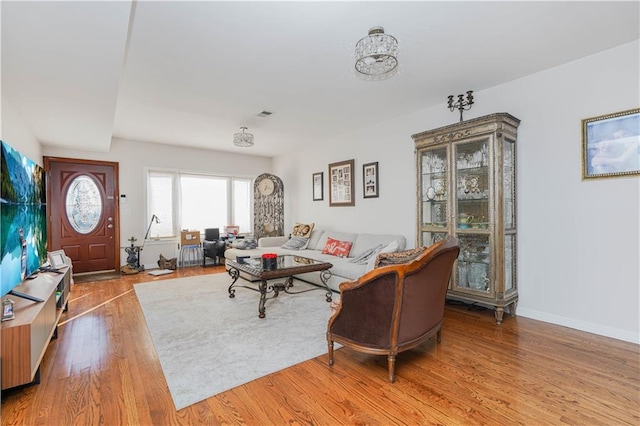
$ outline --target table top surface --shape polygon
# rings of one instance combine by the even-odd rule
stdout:
[[[293,255],[279,255],[276,261],[276,268],[272,269],[263,269],[262,258],[259,257],[246,259],[241,262],[234,260],[229,260],[227,264],[231,267],[262,279],[279,278],[287,276],[309,272],[320,271],[330,269],[333,265],[330,263]]]

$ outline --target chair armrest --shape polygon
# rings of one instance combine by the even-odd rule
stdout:
[[[258,247],[277,247],[281,246],[288,241],[289,238],[286,236],[279,236],[277,237],[263,237],[258,240]]]

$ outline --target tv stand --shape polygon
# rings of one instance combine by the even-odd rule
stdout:
[[[36,302],[44,302],[44,300],[42,299],[29,294],[24,293],[14,290],[12,290],[8,292],[8,294],[22,298]],[[34,278],[31,279],[35,279],[35,276]]]
[[[71,271],[69,267],[60,268],[60,274],[38,274],[33,280],[24,280],[10,295],[18,297],[14,302],[14,320],[1,322],[1,390],[29,384],[34,384],[38,382],[40,364],[46,352],[50,339],[57,337],[57,326],[62,314],[67,308],[71,276]]]

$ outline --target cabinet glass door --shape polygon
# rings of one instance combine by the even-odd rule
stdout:
[[[484,139],[455,145],[456,195],[456,229],[481,229],[485,230],[489,228],[489,205],[490,189],[489,166],[489,139]]]
[[[447,202],[449,193],[448,164],[447,147],[437,148],[421,152],[421,172],[420,176],[421,182],[421,214],[420,223],[424,230],[441,231],[447,228],[449,223],[448,219],[449,215]],[[425,239],[423,238],[422,245],[431,245],[433,240],[430,236]]]
[[[487,293],[491,292],[490,279],[490,242],[489,238],[490,218],[490,191],[491,186],[489,156],[489,139],[480,139],[454,145],[455,177],[455,232],[460,242],[460,254],[457,265],[457,274],[456,287],[461,290]]]

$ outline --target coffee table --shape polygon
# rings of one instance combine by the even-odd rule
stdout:
[[[235,288],[241,287],[260,292],[260,299],[258,308],[259,318],[265,318],[265,303],[268,298],[278,297],[279,293],[297,294],[318,289],[326,289],[326,302],[332,302],[332,292],[326,283],[331,276],[330,268],[334,265],[328,262],[319,261],[299,256],[289,255],[282,255],[277,257],[275,269],[263,269],[262,258],[252,258],[239,261],[227,260],[228,272],[233,280],[228,289],[230,299],[235,297]],[[290,290],[293,286],[293,276],[299,274],[320,271],[320,276],[323,287],[310,288],[305,290],[295,291]],[[257,287],[248,285],[236,285],[242,271],[258,281]],[[267,280],[274,280],[284,278],[283,282],[269,284]],[[271,297],[266,296],[271,293]]]

